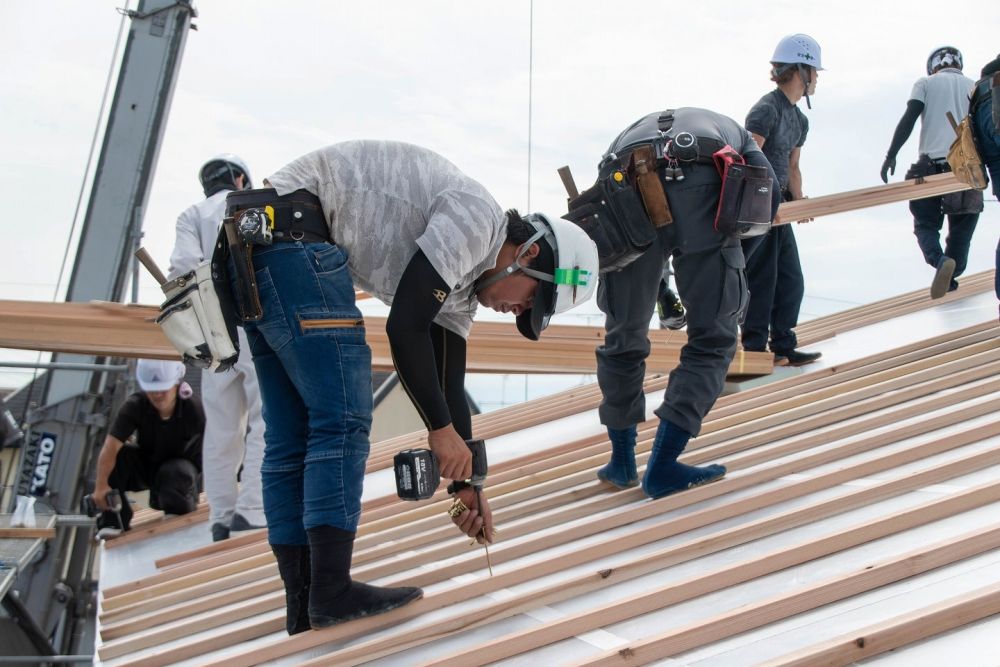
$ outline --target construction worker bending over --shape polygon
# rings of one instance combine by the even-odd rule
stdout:
[[[764,351],[769,344],[776,363],[797,366],[813,362],[820,358],[821,352],[803,352],[796,349],[798,343],[795,331],[805,290],[804,278],[793,228],[789,223],[773,227],[767,235],[744,240],[743,248],[747,261],[750,301],[742,331],[742,345],[747,351]],[[775,89],[762,97],[747,114],[745,125],[773,167],[781,189],[782,201],[790,201],[803,198],[800,156],[809,128],[808,119],[796,105],[804,96],[809,106],[810,96],[815,93],[821,62],[819,43],[807,35],[794,33],[779,41],[771,60],[771,80],[777,84]]]
[[[169,514],[180,515],[190,513],[197,508],[202,462],[202,441],[205,419],[200,403],[192,396],[190,387],[182,382],[185,372],[184,363],[173,361],[139,359],[136,368],[136,378],[141,391],[130,394],[116,414],[98,456],[93,502],[103,512],[97,517],[98,538],[112,537],[128,530],[133,513],[124,492],[149,490],[149,506]],[[121,501],[121,511],[116,511],[108,504],[108,493],[113,489],[118,491]],[[135,434],[135,444],[125,444]]]
[[[638,152],[651,144],[672,156],[675,142],[683,133],[696,138],[697,151],[679,159],[657,160],[656,183],[665,193],[673,221],[656,228],[651,246],[623,268],[602,273],[598,289],[598,305],[606,316],[604,344],[597,348],[597,375],[603,398],[599,410],[600,421],[607,426],[612,448],[611,461],[597,473],[599,478],[621,489],[639,484],[635,455],[636,425],[646,419],[643,379],[650,346],[648,331],[666,258],[671,257],[677,288],[686,310],[687,341],[680,353],[680,364],[671,371],[663,402],[654,413],[661,419],[642,483],[643,491],[653,499],[714,480],[726,472],[722,465],[695,467],[676,462],[691,437],[698,435],[703,419],[723,389],[726,373],[737,346],[738,325],[748,299],[740,239],[715,230],[715,220],[720,200],[721,178],[711,156],[727,144],[749,163],[766,169],[763,211],[765,230],[778,206],[777,188],[773,186],[773,171],[750,134],[732,119],[705,109],[681,108],[643,117],[614,139],[598,170],[619,179]],[[665,148],[657,144],[663,136],[669,142]]]
[[[975,84],[969,111],[972,116],[974,134],[977,147],[992,183],[992,192],[995,198],[1000,198],[1000,54],[982,68],[980,80]],[[1000,240],[998,240],[996,255],[995,288],[996,297],[1000,300]]]
[[[213,541],[227,539],[231,532],[265,527],[260,474],[264,445],[264,425],[257,378],[244,330],[237,328],[241,354],[232,369],[224,372],[202,371],[201,395],[206,418],[203,453],[205,467],[204,486],[210,510],[209,523]],[[206,198],[183,211],[176,222],[176,241],[170,260],[168,278],[172,280],[194,269],[212,256],[224,215],[226,196],[230,191],[252,188],[249,170],[245,162],[235,154],[225,153],[208,160],[198,172]]]
[[[926,63],[927,76],[917,80],[913,86],[906,109],[896,128],[880,173],[883,182],[888,183],[888,174],[894,174],[897,153],[908,139],[919,117],[921,121],[917,163],[912,164],[905,177],[911,179],[951,171],[945,158],[956,136],[947,116],[949,111],[958,124],[968,113],[969,94],[975,82],[962,74],[962,55],[956,47],[944,46],[932,51]],[[972,237],[983,207],[983,194],[975,189],[939,196],[911,200],[908,205],[914,220],[914,233],[926,263],[935,269],[929,295],[935,300],[958,288],[957,279],[965,270]],[[943,250],[940,235],[945,215],[948,219],[948,233]]]
[[[352,141],[326,147],[295,160],[264,181],[268,189],[229,193],[226,230],[239,228],[249,252],[233,243],[233,295],[240,304],[261,390],[266,426],[262,475],[268,535],[286,591],[287,630],[291,634],[389,610],[421,597],[420,588],[380,588],[351,580],[349,570],[359,518],[372,414],[371,353],[365,339],[365,324],[354,300],[357,288],[391,305],[386,327],[393,360],[401,383],[427,426],[427,441],[438,461],[442,477],[457,481],[450,489],[459,500],[448,514],[464,534],[491,542],[494,530],[488,502],[462,481],[471,475],[471,416],[465,393],[466,344],[477,303],[516,316],[519,331],[536,340],[552,315],[586,300],[594,289],[597,267],[595,246],[580,229],[568,221],[501,210],[487,190],[437,153],[414,145],[380,141]],[[253,270],[252,286],[249,271],[240,279],[241,263]]]

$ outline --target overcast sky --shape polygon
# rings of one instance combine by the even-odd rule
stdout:
[[[936,13],[929,2],[816,1],[737,3],[731,1],[607,3],[594,0],[535,0],[532,21],[529,0],[339,2],[212,0],[198,3],[197,30],[189,35],[145,218],[145,245],[164,268],[171,251],[177,214],[203,196],[195,174],[212,154],[231,150],[247,159],[256,182],[303,153],[337,141],[358,138],[396,138],[436,149],[485,185],[502,205],[556,213],[565,212],[565,195],[555,169],[568,163],[581,186],[593,182],[599,157],[615,135],[638,116],[667,107],[702,105],[742,121],[751,104],[771,89],[767,64],[777,41],[785,34],[804,31],[821,43],[824,67],[809,115],[811,130],[802,154],[804,191],[814,196],[874,185],[892,133],[931,49],[947,42],[961,48],[971,78],[1000,50],[1000,20],[989,15],[987,1],[953,1]],[[4,237],[0,247],[0,298],[52,300],[121,19],[114,0],[55,0],[48,2],[0,2],[0,147],[0,199],[4,207]],[[929,285],[932,272],[918,252],[905,203],[828,218],[795,227],[807,283],[803,319]],[[969,273],[991,268],[1000,222],[998,203],[988,200],[974,242]],[[897,181],[916,155],[917,132],[900,152]],[[148,276],[141,284],[141,302],[158,303],[160,292]],[[25,374],[0,370],[0,386],[23,383]],[[572,321],[598,322],[593,304],[584,307]],[[0,360],[35,359],[34,354],[0,350]],[[529,182],[529,77],[532,82]]]

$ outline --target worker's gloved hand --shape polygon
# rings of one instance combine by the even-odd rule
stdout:
[[[453,426],[449,424],[448,426],[428,432],[428,443],[438,462],[440,473],[442,477],[454,480],[465,480],[470,478],[472,474],[472,454],[465,441],[455,430]]]
[[[493,540],[494,530],[492,515],[485,493],[481,491],[477,493],[475,487],[467,487],[458,491],[455,496],[467,509],[455,514],[452,518],[453,523],[467,536],[475,538],[481,544],[485,542],[492,544]]]
[[[888,176],[889,174],[893,175],[896,167],[896,160],[887,156],[883,162],[881,168],[881,172],[880,172],[883,183],[888,183]]]

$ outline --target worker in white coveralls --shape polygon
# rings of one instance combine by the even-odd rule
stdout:
[[[214,542],[227,539],[231,532],[261,528],[265,525],[260,472],[264,446],[264,425],[257,377],[244,330],[238,330],[241,353],[232,370],[220,372],[204,369],[202,377],[202,401],[206,417],[203,452],[204,464],[204,487],[210,507],[209,523]],[[175,245],[170,259],[169,280],[195,269],[201,263],[211,259],[224,214],[226,197],[229,192],[252,187],[248,167],[242,159],[230,152],[209,159],[200,169],[199,176],[205,195],[204,199],[185,210],[177,220]]]

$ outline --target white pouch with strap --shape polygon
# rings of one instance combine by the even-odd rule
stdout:
[[[156,320],[177,351],[182,354],[184,362],[193,366],[221,371],[229,368],[236,362],[239,351],[231,336],[213,281],[211,262],[206,261],[192,271],[162,285],[166,299],[161,306],[159,315]]]

